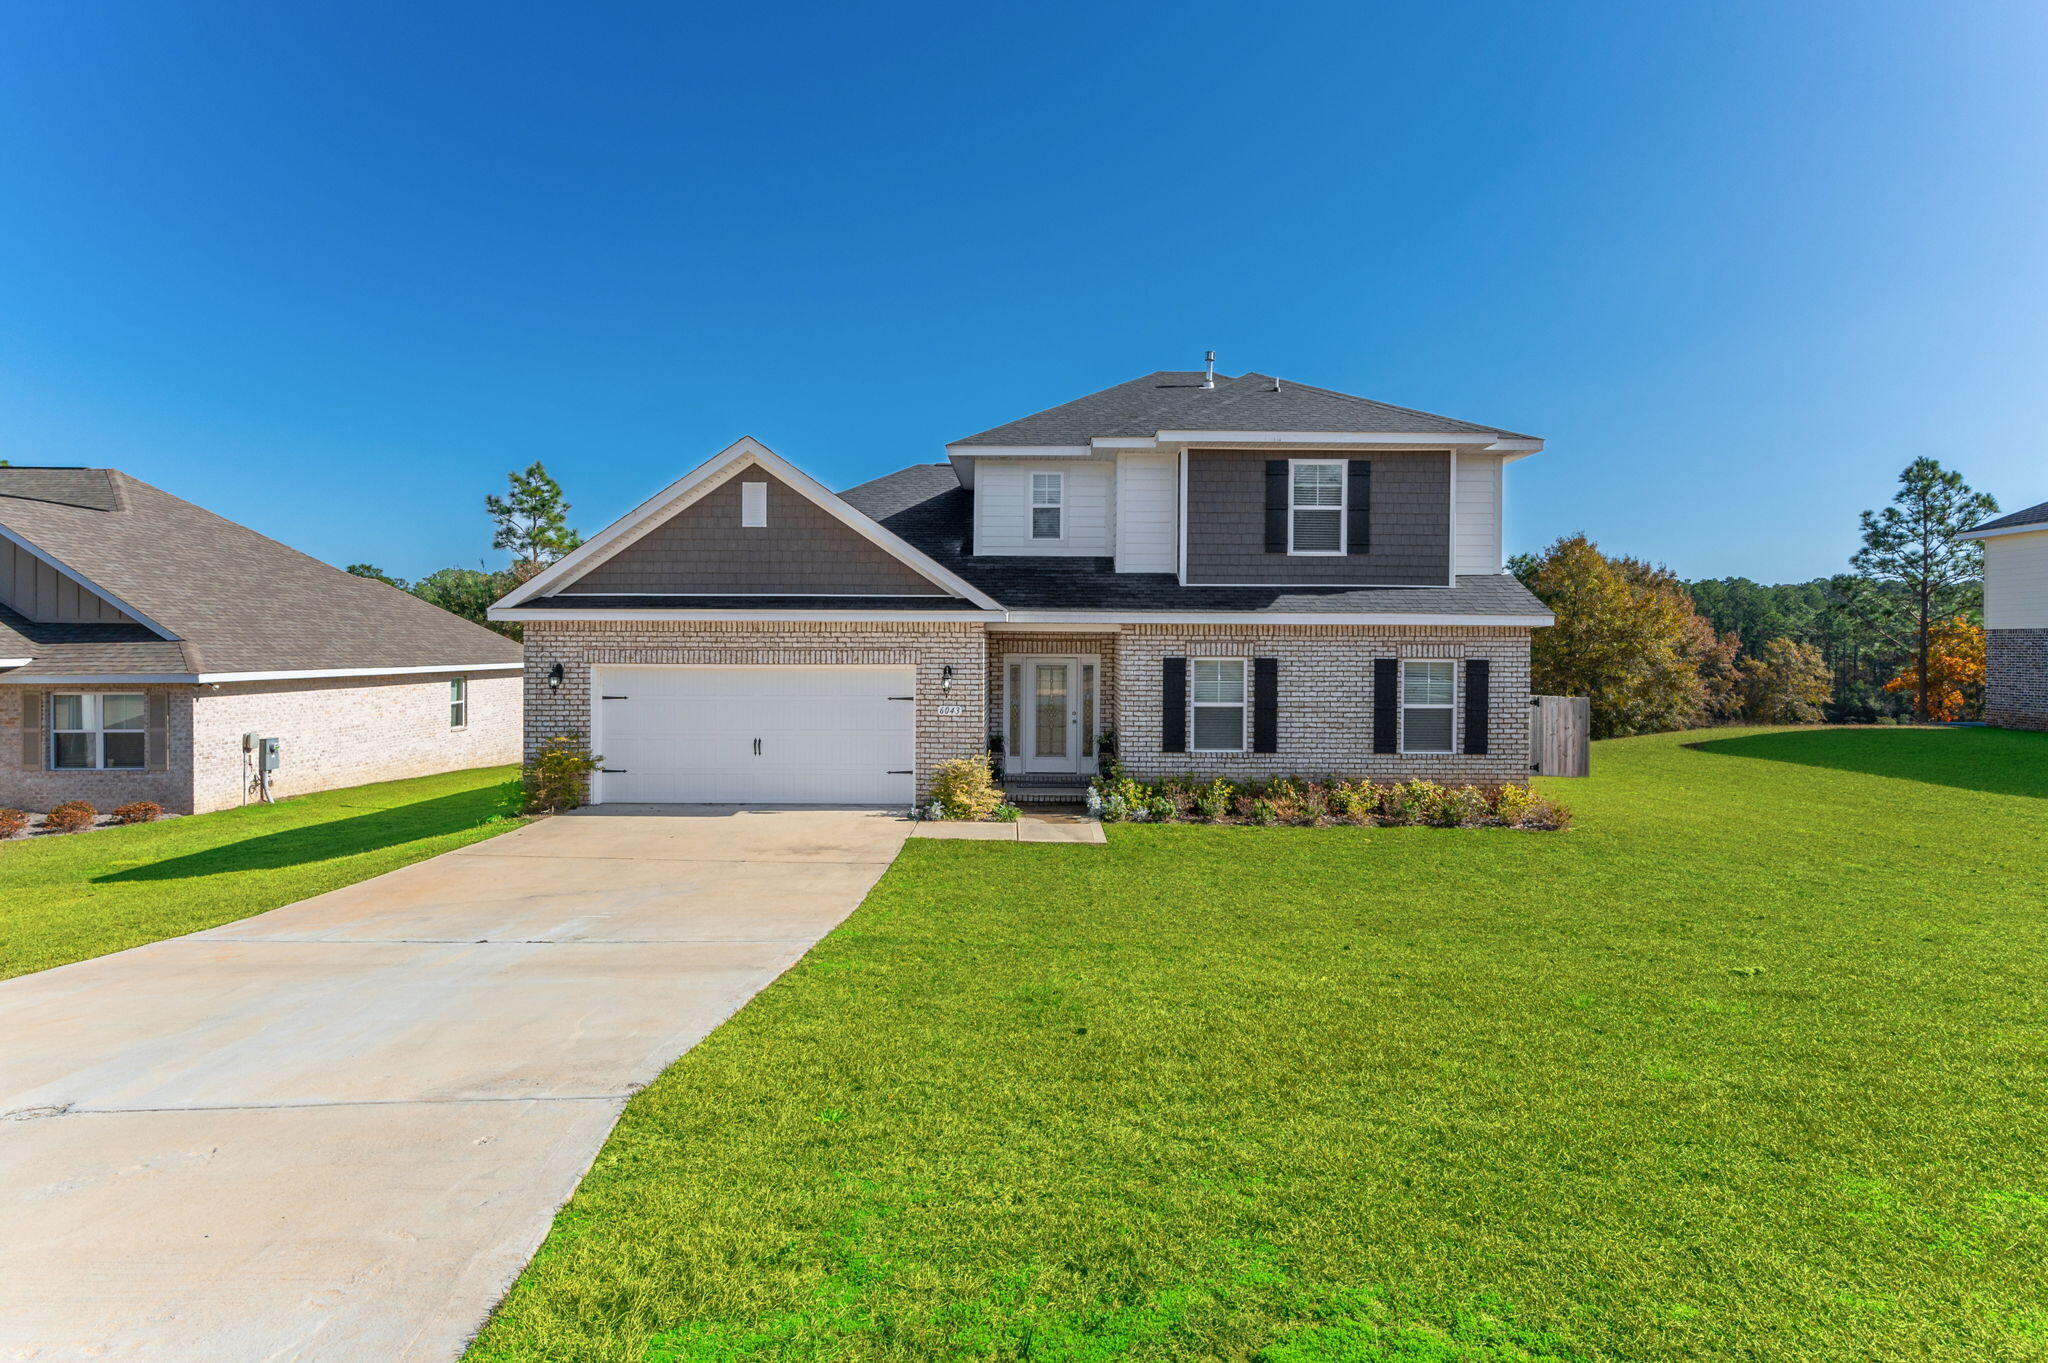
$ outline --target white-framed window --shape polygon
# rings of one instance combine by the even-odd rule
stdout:
[[[767,526],[767,499],[768,485],[764,482],[750,481],[741,483],[741,512],[740,525],[744,528],[758,528]]]
[[[50,762],[52,769],[143,769],[147,761],[147,698],[141,693],[55,693],[50,698]]]
[[[1192,750],[1202,752],[1237,752],[1245,750],[1247,662],[1241,659],[1192,659],[1191,664]]]
[[[457,729],[466,727],[468,706],[467,677],[451,678],[449,690],[450,727]]]
[[[1063,537],[1064,474],[1058,472],[1042,473],[1031,473],[1030,538],[1034,540],[1057,540]]]
[[[1346,483],[1347,465],[1344,460],[1298,460],[1290,460],[1289,554],[1297,555],[1342,555],[1345,551]]]
[[[1402,725],[1402,752],[1412,754],[1446,754],[1454,752],[1455,663],[1450,660],[1405,660],[1403,664]]]

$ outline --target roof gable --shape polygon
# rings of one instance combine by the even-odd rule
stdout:
[[[1980,536],[1984,534],[2048,528],[2048,502],[2042,502],[2034,506],[2001,516],[1977,526],[1964,534],[1966,538]]]
[[[494,605],[492,613],[513,610],[529,600],[561,594],[575,587],[595,593],[618,594],[616,584],[599,569],[646,541],[648,547],[627,562],[644,571],[650,559],[678,548],[663,528],[678,525],[677,517],[749,468],[760,468],[792,497],[800,499],[910,572],[910,577],[885,576],[879,560],[861,559],[874,587],[894,585],[890,590],[859,590],[849,595],[901,596],[905,581],[924,585],[920,594],[966,599],[983,608],[994,608],[994,601],[968,580],[881,525],[751,437],[744,437],[697,467]],[[728,588],[716,594],[740,596],[791,595],[792,588],[762,588],[749,591]],[[707,595],[684,586],[673,589],[679,594]],[[645,587],[634,587],[627,594],[645,594]],[[815,595],[816,586],[797,590]]]

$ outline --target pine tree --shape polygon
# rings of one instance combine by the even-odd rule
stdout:
[[[1912,649],[1916,715],[1923,722],[1929,718],[1928,687],[1931,635],[1936,621],[1977,609],[1981,602],[1982,547],[1957,537],[1998,509],[1994,498],[1971,490],[1960,474],[1943,468],[1935,459],[1923,457],[1910,464],[1899,476],[1900,488],[1889,507],[1861,513],[1863,545],[1852,558],[1852,565],[1878,585],[1861,603],[1873,622]]]
[[[524,471],[508,474],[509,494],[505,497],[486,495],[485,508],[496,524],[492,545],[513,554],[512,573],[523,582],[580,545],[583,538],[567,524],[569,506],[559,485],[538,460]]]

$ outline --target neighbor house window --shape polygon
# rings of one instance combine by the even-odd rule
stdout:
[[[743,482],[741,486],[741,527],[746,528],[766,527],[767,523],[767,495],[768,487],[765,482]]]
[[[1316,461],[1296,460],[1291,463],[1290,554],[1343,554],[1344,534],[1346,466],[1344,461]]]
[[[57,769],[143,769],[146,764],[147,699],[141,694],[58,694],[51,695],[51,765]]]
[[[1243,751],[1245,736],[1246,663],[1242,660],[1194,660],[1191,665],[1192,745],[1195,751],[1230,752]]]
[[[1455,684],[1455,664],[1450,660],[1406,661],[1403,665],[1403,751],[1407,753],[1449,753],[1453,751],[1453,711]]]
[[[1035,540],[1055,540],[1063,537],[1063,489],[1064,475],[1060,473],[1032,473],[1031,478],[1031,538]]]
[[[467,679],[458,677],[451,680],[449,695],[451,728],[464,728],[467,723]]]

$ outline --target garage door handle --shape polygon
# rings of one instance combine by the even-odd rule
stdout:
[[[753,741],[753,751],[754,755],[762,755],[762,740],[756,737]]]
[[[885,698],[894,701],[915,701],[915,696],[892,696]]]
[[[600,772],[604,774],[629,774],[627,769],[621,769],[599,768]]]
[[[624,695],[602,695],[600,699],[607,700],[612,700],[617,699],[621,700],[631,698]]]
[[[910,769],[902,770],[890,770],[884,774],[914,774],[914,771]]]

